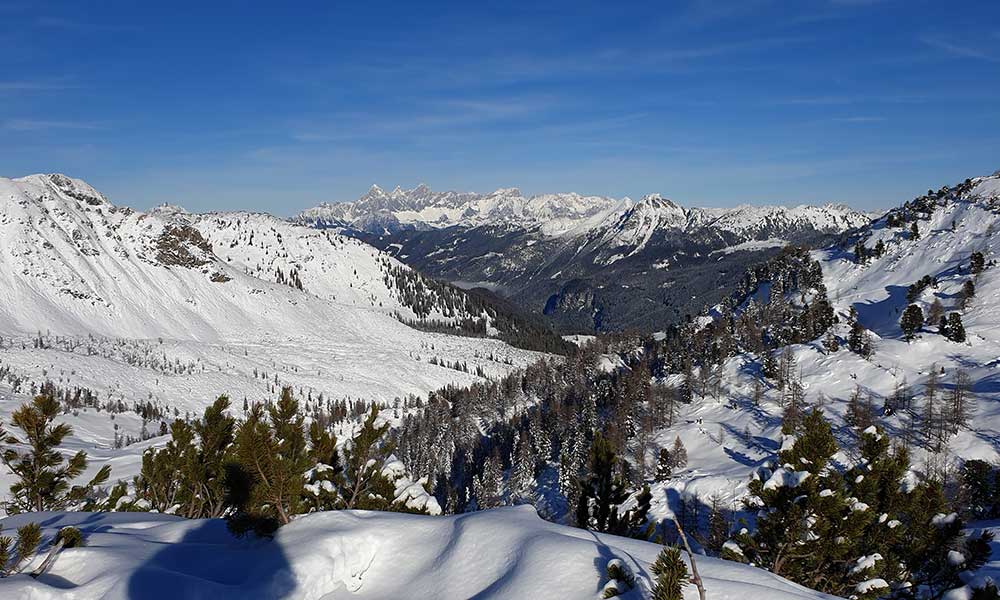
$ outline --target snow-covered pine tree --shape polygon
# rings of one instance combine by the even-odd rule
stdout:
[[[498,450],[495,449],[485,461],[483,472],[475,478],[474,491],[479,509],[487,509],[502,506],[505,496],[505,485],[503,473],[503,465]]]
[[[946,336],[952,341],[960,343],[965,342],[966,338],[966,332],[960,314],[956,312],[953,312],[948,315]]]
[[[828,468],[832,456],[838,449],[829,424],[818,409],[806,414],[799,433],[786,435],[775,470],[752,480],[749,485],[749,495],[745,502],[748,509],[757,511],[757,527],[753,533],[743,530],[734,538],[742,553],[750,562],[798,582],[810,582],[827,568],[830,551],[837,548],[832,539],[840,533],[842,516],[849,512],[840,477],[836,470]]]
[[[522,430],[516,442],[512,462],[509,479],[509,489],[512,501],[516,501],[520,499],[529,498],[535,485],[535,459],[530,438],[526,432]]]

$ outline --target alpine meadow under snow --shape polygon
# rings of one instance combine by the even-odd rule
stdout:
[[[996,599],[1000,470],[1000,173],[932,191],[872,220],[840,207],[714,211],[686,210],[658,197],[624,205],[604,198],[545,196],[525,199],[513,190],[485,196],[372,190],[360,205],[321,206],[290,221],[252,213],[191,214],[167,205],[146,213],[115,206],[84,182],[53,174],[0,181],[0,414],[7,467],[31,455],[29,418],[73,427],[55,450],[65,456],[84,450],[90,462],[70,479],[78,486],[111,466],[110,480],[38,495],[42,512],[26,512],[17,491],[45,486],[4,468],[0,488],[15,486],[2,532],[36,544],[0,553],[0,596],[18,598],[580,598],[793,600],[811,598]],[[545,238],[572,237],[610,254],[599,269],[629,258],[651,271],[672,269],[662,256],[642,250],[678,233],[700,236],[710,257],[757,251],[720,301],[656,330],[571,337],[572,347],[498,298],[435,281],[352,235],[375,226],[392,239],[402,224],[467,231],[497,223],[498,215]]]

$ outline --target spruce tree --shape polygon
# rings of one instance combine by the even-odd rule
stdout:
[[[86,452],[80,450],[66,461],[58,448],[72,432],[72,427],[65,423],[55,424],[54,420],[59,415],[59,404],[51,395],[39,395],[29,404],[24,404],[12,414],[11,423],[22,432],[20,436],[0,428],[0,441],[9,446],[0,453],[0,460],[16,478],[10,489],[10,498],[1,505],[8,514],[61,510],[83,501],[99,486],[108,480],[111,469],[109,465],[103,466],[90,481],[83,485],[72,486],[72,481],[82,474],[88,464]],[[23,452],[14,446],[27,446]]]
[[[910,240],[920,240],[920,233],[917,221],[915,221],[911,223],[910,232]]]
[[[918,330],[919,331],[924,322],[924,316],[920,307],[915,304],[910,304],[903,312],[900,322],[900,326],[906,340],[910,341]]]
[[[484,468],[482,473],[476,477],[474,488],[477,504],[480,509],[495,508],[503,504],[505,494],[502,462],[498,450],[494,450],[484,463]],[[583,523],[577,524],[582,527],[586,525]]]

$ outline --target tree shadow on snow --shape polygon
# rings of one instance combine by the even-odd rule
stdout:
[[[133,572],[127,584],[127,597],[139,600],[173,600],[179,598],[203,598],[213,600],[263,598],[282,598],[295,590],[297,584],[289,563],[280,545],[272,539],[256,538],[251,534],[242,539],[235,538],[227,529],[225,521],[221,519],[203,519],[185,533],[181,539],[163,543],[163,548],[154,554]]]
[[[882,338],[899,338],[902,333],[898,323],[902,310],[906,305],[907,288],[903,286],[891,285],[884,289],[889,293],[888,297],[878,302],[855,302],[852,306],[857,312],[859,323]]]

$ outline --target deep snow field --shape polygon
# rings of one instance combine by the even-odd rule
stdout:
[[[36,579],[23,574],[0,580],[0,598],[60,599],[254,599],[258,598],[387,600],[448,598],[577,600],[597,597],[608,580],[605,567],[612,558],[622,560],[636,576],[637,587],[619,597],[625,600],[649,599],[650,565],[660,550],[658,545],[549,523],[539,518],[531,507],[521,506],[443,517],[357,511],[318,513],[301,517],[279,530],[274,540],[234,539],[221,520],[189,520],[151,513],[41,513],[30,517],[44,524],[43,539],[49,539],[63,526],[76,525],[87,535],[87,547],[62,551],[50,572]],[[764,570],[701,556],[697,562],[711,600],[796,600],[832,598],[786,581]],[[24,523],[28,517],[18,516],[1,521],[5,529]],[[697,591],[689,585],[684,598],[697,598]]]

